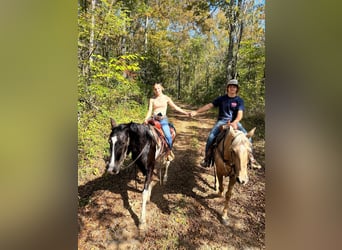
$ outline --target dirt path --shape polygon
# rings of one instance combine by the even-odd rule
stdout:
[[[152,191],[151,202],[147,204],[147,219],[148,229],[145,237],[139,236],[138,223],[141,207],[141,191],[143,187],[143,176],[132,168],[126,169],[116,176],[99,177],[79,186],[80,205],[79,210],[79,250],[98,249],[256,249],[265,249],[265,168],[249,171],[250,182],[245,186],[235,185],[230,205],[230,226],[225,226],[220,223],[220,214],[223,208],[223,198],[217,196],[214,185],[213,169],[205,170],[197,166],[202,158],[203,150],[207,136],[214,122],[211,118],[203,116],[192,119],[170,112],[169,119],[175,126],[177,130],[177,136],[174,148],[175,159],[170,166],[168,182],[162,187],[158,182]],[[259,162],[264,166],[264,141],[254,141],[255,155]],[[101,167],[104,171],[104,162]]]

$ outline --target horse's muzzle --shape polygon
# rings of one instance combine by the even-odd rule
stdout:
[[[115,175],[119,173],[120,172],[120,168],[118,168],[114,166],[110,166],[110,163],[107,167],[107,173],[112,174],[110,175]]]
[[[120,172],[118,171],[113,171],[107,170],[107,174],[108,173],[112,175],[116,175]]]

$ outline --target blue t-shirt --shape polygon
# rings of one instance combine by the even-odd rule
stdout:
[[[215,107],[219,107],[218,120],[222,120],[226,121],[230,120],[232,122],[236,119],[238,111],[240,110],[244,111],[244,103],[243,99],[238,96],[232,98],[227,95],[226,95],[218,97],[212,103]]]

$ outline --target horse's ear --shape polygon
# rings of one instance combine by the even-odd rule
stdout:
[[[246,135],[247,138],[249,138],[253,136],[256,129],[256,127],[255,127],[249,131]]]
[[[111,124],[112,129],[113,128],[117,126],[117,125],[114,119],[112,118],[110,118]]]

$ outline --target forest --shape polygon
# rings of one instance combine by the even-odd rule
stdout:
[[[239,95],[244,99],[246,108],[244,118],[251,123],[264,124],[265,102],[265,6],[264,1],[250,0],[143,0],[78,0],[78,110],[77,114],[78,126],[78,169],[79,179],[100,175],[98,164],[108,152],[109,118],[113,117],[120,123],[133,121],[142,122],[147,110],[148,100],[152,95],[151,87],[154,82],[161,82],[165,89],[165,93],[179,103],[191,105],[194,109],[211,101],[216,97],[224,93],[227,81],[233,78],[238,79],[240,86]],[[259,129],[260,136],[264,137],[263,129]]]

